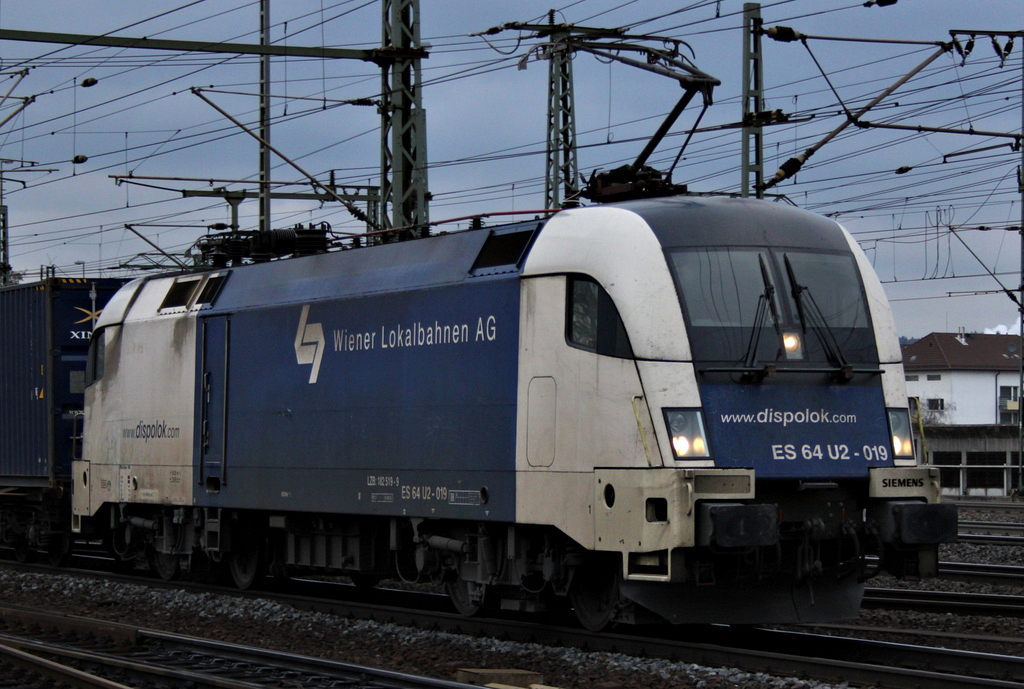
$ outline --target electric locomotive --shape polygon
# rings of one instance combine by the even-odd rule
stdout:
[[[485,605],[532,612],[568,600],[583,626],[596,630],[615,622],[752,623],[834,620],[856,616],[866,578],[881,570],[912,577],[935,574],[938,544],[956,538],[956,507],[939,503],[938,470],[915,461],[899,345],[883,290],[857,245],[838,223],[785,205],[742,199],[677,196],[569,209],[525,222],[333,251],[279,250],[310,255],[268,261],[266,246],[287,244],[282,235],[250,237],[254,262],[239,261],[237,234],[207,240],[212,269],[136,279],[111,299],[98,324],[89,357],[84,458],[74,463],[73,531],[107,536],[121,559],[147,562],[165,577],[220,562],[242,588],[264,575],[310,570],[344,574],[367,586],[387,577],[442,582],[459,612],[471,615]]]

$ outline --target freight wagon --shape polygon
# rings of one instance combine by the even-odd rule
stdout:
[[[105,279],[92,280],[50,277],[38,282],[0,288],[0,543],[13,549],[20,560],[26,558],[32,550],[44,550],[57,562],[67,554],[70,517],[71,462],[82,457],[83,411],[87,352],[95,323],[108,299],[114,294],[124,281]]]

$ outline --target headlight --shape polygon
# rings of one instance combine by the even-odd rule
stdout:
[[[796,360],[803,359],[803,348],[801,338],[799,334],[794,332],[784,332],[781,336],[786,358],[790,360]]]
[[[888,414],[889,425],[892,438],[892,445],[895,457],[913,458],[915,455],[911,431],[911,426],[908,409],[889,409]]]
[[[664,410],[664,412],[674,454],[677,459],[685,459],[710,457],[710,453],[706,438],[701,412],[697,410]]]

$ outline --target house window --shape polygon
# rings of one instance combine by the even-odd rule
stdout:
[[[999,386],[999,393],[998,403],[999,413],[999,424],[1014,424],[1018,423],[1018,386]]]
[[[930,381],[939,381],[942,379],[941,374],[928,374],[927,376],[927,380]]]
[[[926,401],[928,411],[940,411],[944,410],[944,399],[940,398],[931,398]]]
[[[915,382],[919,381],[919,375],[906,375],[905,377],[905,381],[908,382]]]

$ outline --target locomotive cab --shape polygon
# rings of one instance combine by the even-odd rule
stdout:
[[[674,198],[632,202],[593,211],[586,224],[562,223],[572,211],[552,218],[535,248],[525,274],[542,273],[547,251],[574,244],[590,246],[586,257],[558,257],[598,283],[630,344],[631,356],[621,351],[604,351],[604,358],[626,356],[634,361],[639,391],[604,389],[597,396],[618,395],[620,417],[634,416],[637,428],[626,435],[644,448],[622,467],[611,464],[629,451],[597,449],[588,456],[594,467],[589,499],[593,509],[593,549],[616,554],[621,570],[618,592],[624,598],[676,622],[817,620],[856,617],[864,579],[880,571],[911,577],[935,575],[938,544],[956,539],[956,506],[939,504],[938,469],[916,465],[896,331],[882,289],[856,244],[837,223],[789,207],[735,199]],[[568,346],[577,319],[570,293]],[[591,416],[604,413],[584,400]]]

